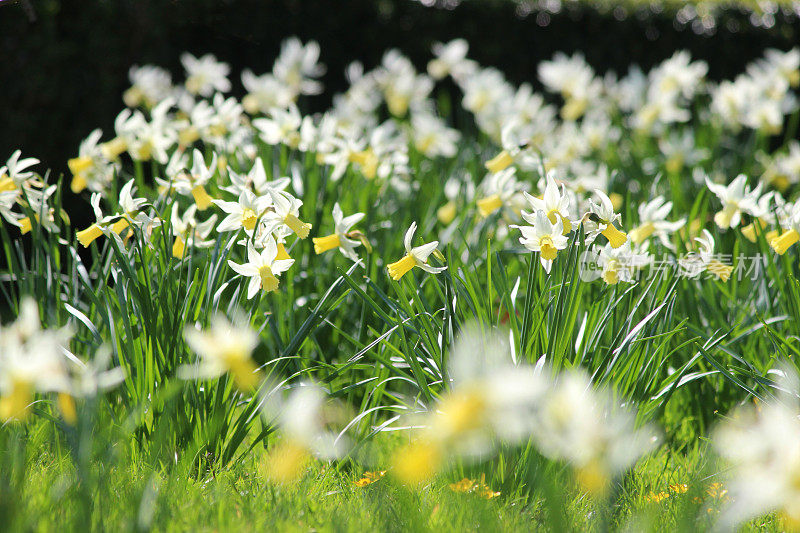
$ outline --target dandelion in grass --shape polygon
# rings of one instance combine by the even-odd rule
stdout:
[[[524,219],[533,225],[529,226],[511,226],[519,229],[522,234],[519,240],[521,244],[531,251],[539,253],[542,266],[549,273],[558,251],[567,248],[569,240],[564,234],[562,218],[558,218],[554,224],[544,211],[538,210],[534,213],[523,213]]]
[[[600,190],[595,190],[595,194],[601,199],[599,204],[590,199],[589,202],[589,212],[584,218],[584,224],[587,234],[587,242],[593,242],[597,235],[601,234],[607,238],[609,243],[613,248],[617,248],[623,245],[628,239],[627,234],[616,228],[614,224],[621,224],[621,216],[615,212],[612,201],[607,194]]]
[[[428,264],[428,258],[436,249],[439,243],[435,241],[418,246],[412,248],[412,242],[417,226],[416,222],[413,222],[407,231],[404,237],[404,245],[406,253],[401,259],[388,265],[388,271],[390,276],[396,281],[400,280],[405,274],[415,267],[417,267],[429,273],[436,274],[443,272],[448,267],[434,267]]]
[[[635,415],[626,409],[608,393],[594,390],[588,376],[576,371],[562,374],[551,391],[546,394],[538,411],[534,438],[545,455],[558,460],[565,460],[573,466],[577,481],[588,492],[595,495],[605,494],[612,480],[620,475],[654,447],[657,437],[650,427],[636,428]]]
[[[757,209],[759,195],[761,190],[762,184],[760,183],[751,191],[747,185],[747,176],[740,174],[727,186],[713,183],[706,177],[706,184],[709,190],[716,195],[722,204],[722,210],[716,213],[714,217],[714,221],[720,228],[725,229],[738,226],[741,219],[742,210],[753,210]]]
[[[372,484],[378,481],[385,476],[386,472],[385,470],[383,471],[369,471],[365,472],[359,479],[354,482],[355,485],[359,487],[364,487]]]
[[[355,251],[355,247],[359,246],[364,238],[362,232],[351,231],[352,226],[364,218],[365,213],[358,213],[345,217],[338,203],[334,204],[332,213],[334,222],[334,233],[325,237],[312,238],[316,255],[330,250],[338,248],[342,254],[354,261],[358,261],[358,256]]]
[[[204,221],[201,222],[196,219],[197,205],[192,205],[187,208],[183,215],[180,215],[178,204],[174,203],[172,208],[171,217],[171,224],[174,237],[174,241],[172,249],[173,256],[177,258],[183,258],[186,247],[205,248],[213,246],[216,241],[209,238],[213,232],[217,219],[217,214],[212,215]]]
[[[448,485],[451,491],[459,493],[471,493],[475,494],[483,499],[492,499],[501,495],[500,491],[494,491],[485,483],[485,474],[481,474],[480,480],[476,480],[465,478],[455,483],[451,483]]]
[[[233,323],[220,315],[213,317],[209,329],[203,330],[189,325],[184,331],[184,338],[190,349],[200,356],[196,364],[180,366],[178,373],[184,379],[215,379],[227,373],[231,375],[237,387],[243,392],[251,392],[260,381],[260,375],[252,358],[252,352],[258,344],[258,335],[240,316]]]
[[[309,383],[301,383],[292,390],[288,397],[284,399],[277,390],[272,392],[264,404],[264,416],[272,423],[276,423],[281,435],[281,440],[270,450],[262,466],[263,472],[271,482],[282,484],[292,482],[301,476],[304,468],[312,458],[327,460],[342,457],[349,447],[349,442],[345,435],[336,433],[332,428],[343,419],[343,411],[339,406],[329,400],[327,392],[319,386]]]
[[[261,290],[268,292],[277,291],[279,284],[278,276],[290,268],[294,263],[294,259],[277,259],[278,248],[274,238],[270,237],[265,240],[265,246],[259,253],[251,243],[247,244],[247,256],[248,262],[240,264],[228,259],[229,266],[239,275],[250,278],[246,298],[251,299]]]
[[[652,237],[656,238],[666,247],[670,249],[674,249],[674,245],[670,242],[670,235],[684,226],[686,222],[686,217],[674,222],[666,220],[672,209],[674,203],[666,201],[663,196],[658,196],[647,202],[641,203],[638,208],[639,218],[639,225],[629,232],[629,237],[632,244],[637,245],[642,244]]]
[[[63,351],[70,341],[71,335],[69,329],[50,330],[42,329],[36,304],[32,298],[27,297],[20,303],[20,314],[15,322],[7,326],[0,326],[0,421],[14,420],[23,421],[28,417],[36,393],[59,392],[59,405],[64,405],[67,416],[73,414],[70,392],[70,383]]]

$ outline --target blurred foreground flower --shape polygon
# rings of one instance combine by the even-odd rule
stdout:
[[[204,331],[188,326],[184,332],[184,338],[191,349],[201,357],[195,365],[185,365],[178,368],[178,375],[184,379],[211,379],[230,373],[241,392],[249,392],[258,384],[260,376],[256,366],[251,357],[252,352],[258,344],[258,336],[248,324],[241,324],[241,318],[235,324],[220,315],[212,319],[210,328]]]
[[[779,371],[782,377],[777,386],[781,395],[755,406],[751,405],[740,409],[718,427],[713,438],[715,448],[732,466],[727,484],[731,500],[722,512],[717,528],[721,531],[733,530],[738,525],[756,516],[772,511],[777,511],[783,515],[788,530],[800,530],[800,434],[800,409],[798,379],[796,371],[788,366]]]
[[[332,431],[329,427],[343,418],[341,411],[336,404],[331,403],[325,390],[315,384],[303,383],[295,388],[285,400],[281,395],[279,390],[274,390],[264,404],[264,416],[269,420],[275,421],[282,437],[280,441],[271,449],[262,466],[264,475],[273,482],[281,484],[288,483],[300,477],[305,466],[312,457],[324,460],[330,460],[343,456],[349,445],[348,440],[343,436]]]
[[[424,427],[421,437],[399,451],[394,460],[393,474],[402,481],[413,485],[429,479],[439,471],[450,457],[468,457],[491,452],[500,442],[516,444],[526,439],[534,428],[536,406],[546,389],[546,383],[534,367],[514,364],[507,336],[496,332],[486,335],[472,324],[461,333],[450,354],[448,373],[452,381],[451,386],[434,408],[424,414],[420,424]]]

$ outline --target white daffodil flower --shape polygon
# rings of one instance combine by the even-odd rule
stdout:
[[[560,218],[555,223],[552,223],[545,212],[541,211],[536,211],[536,215],[532,226],[511,226],[520,230],[522,235],[518,241],[529,250],[539,253],[542,266],[549,273],[558,251],[566,248],[568,244],[568,239],[564,234],[562,222]],[[526,220],[531,221],[530,217],[526,217]]]
[[[325,237],[312,238],[316,255],[338,247],[343,255],[354,261],[358,261],[358,256],[354,249],[361,244],[361,241],[350,238],[356,236],[351,234],[351,227],[364,218],[365,213],[358,213],[345,217],[338,203],[335,203],[332,213],[334,221],[334,233]]]
[[[715,222],[720,228],[725,229],[738,226],[741,219],[741,213],[743,209],[748,210],[752,210],[757,209],[758,200],[762,186],[761,182],[751,191],[747,185],[747,176],[741,173],[728,185],[715,184],[706,177],[706,184],[709,190],[717,196],[721,202],[723,207],[721,211],[717,212],[714,217]]]
[[[399,280],[409,271],[416,266],[429,273],[436,274],[444,271],[448,267],[433,267],[427,263],[429,257],[436,249],[439,243],[435,241],[415,247],[411,247],[414,234],[417,228],[416,222],[413,222],[407,231],[404,237],[404,245],[406,253],[401,259],[387,266],[389,274],[395,281]]]
[[[264,249],[258,252],[252,244],[248,242],[247,251],[248,262],[240,264],[228,259],[228,265],[239,275],[250,278],[247,294],[248,299],[252,299],[260,289],[269,292],[277,290],[279,283],[278,276],[283,272],[289,269],[294,263],[294,259],[277,259],[278,251],[277,245],[274,239],[266,238]]]

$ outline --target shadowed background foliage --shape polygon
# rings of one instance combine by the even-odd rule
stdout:
[[[37,157],[56,172],[66,172],[66,160],[76,154],[79,141],[97,126],[110,135],[114,118],[122,107],[121,94],[128,85],[127,70],[133,64],[154,63],[171,69],[174,79],[181,80],[180,53],[185,50],[197,54],[211,52],[231,64],[235,95],[242,95],[238,72],[248,67],[258,74],[270,70],[283,38],[294,35],[321,43],[323,61],[328,67],[325,94],[302,102],[307,111],[324,109],[332,94],[344,88],[343,70],[350,61],[360,59],[368,68],[374,66],[387,48],[398,47],[422,69],[430,56],[431,43],[463,36],[471,44],[470,55],[483,64],[498,66],[513,82],[535,81],[536,64],[559,51],[582,51],[597,70],[624,72],[632,62],[647,68],[685,47],[693,56],[710,62],[710,78],[732,77],[768,46],[788,49],[800,40],[798,20],[779,18],[770,30],[749,26],[746,13],[727,12],[713,35],[698,35],[667,12],[658,15],[634,13],[623,20],[588,8],[572,7],[556,14],[521,16],[515,2],[471,0],[449,8],[429,7],[412,0],[153,0],[0,0],[0,92],[3,96],[0,159],[4,160],[17,147],[27,156]]]

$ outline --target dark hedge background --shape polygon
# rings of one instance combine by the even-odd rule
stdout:
[[[80,140],[97,126],[110,134],[114,118],[122,106],[121,93],[127,86],[127,69],[134,63],[154,63],[167,67],[180,79],[179,55],[184,49],[198,55],[209,51],[232,64],[235,93],[242,94],[238,72],[248,66],[259,74],[270,69],[283,38],[292,35],[319,41],[328,71],[325,81],[328,92],[307,102],[313,110],[325,109],[331,94],[344,88],[343,69],[354,58],[363,61],[368,68],[377,64],[386,48],[398,47],[424,69],[432,42],[464,36],[471,44],[471,56],[484,64],[500,67],[513,82],[534,81],[536,64],[559,50],[584,52],[589,62],[601,72],[610,69],[624,72],[631,62],[647,68],[683,47],[710,63],[710,78],[732,77],[769,45],[787,49],[800,41],[798,22],[781,20],[770,30],[751,28],[744,13],[726,14],[714,36],[697,35],[667,15],[642,17],[638,13],[622,21],[584,8],[547,16],[548,24],[535,14],[520,19],[512,2],[466,1],[454,9],[430,8],[411,0],[33,0],[18,1],[0,0],[0,97],[0,160],[5,160],[16,147],[27,156],[35,156],[59,173],[66,170],[66,159],[75,155]]]

